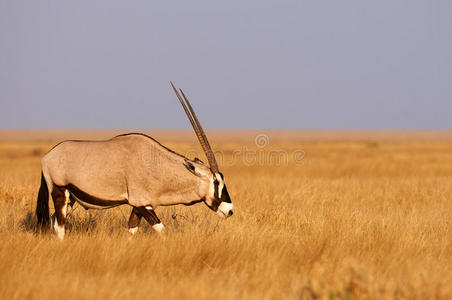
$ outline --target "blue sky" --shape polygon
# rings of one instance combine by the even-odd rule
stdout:
[[[227,129],[452,129],[452,2],[448,1],[212,1],[24,1],[0,0],[0,128],[67,128],[164,129],[189,128],[189,124],[169,84],[169,79],[185,91],[206,128]]]

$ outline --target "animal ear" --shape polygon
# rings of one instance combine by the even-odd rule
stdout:
[[[204,162],[199,159],[200,158],[195,157],[194,162],[199,163],[204,165]]]
[[[195,168],[195,166],[187,159],[184,160],[184,165],[187,169],[188,170],[192,173],[197,176],[200,176],[196,173]]]

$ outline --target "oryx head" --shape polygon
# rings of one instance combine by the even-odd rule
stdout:
[[[196,159],[192,161],[185,159],[185,167],[194,174],[202,179],[206,188],[206,192],[203,200],[209,208],[216,212],[219,216],[224,217],[232,216],[233,212],[233,206],[225,184],[224,176],[219,170],[214,153],[211,148],[207,138],[191,105],[181,89],[182,98],[177,90],[171,81],[172,87],[181,103],[204,151],[209,163],[209,167],[205,166],[200,160]]]

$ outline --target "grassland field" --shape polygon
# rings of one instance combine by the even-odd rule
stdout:
[[[108,210],[86,211],[76,204],[69,214],[65,240],[61,242],[54,236],[36,234],[34,213],[40,178],[40,159],[58,140],[107,138],[125,131],[0,131],[0,298],[5,299],[351,299],[452,299],[452,132],[353,132],[209,131],[208,136],[219,157],[219,163],[235,206],[234,216],[225,220],[220,219],[204,205],[161,207],[156,212],[166,227],[166,234],[160,237],[144,221],[131,241],[126,228],[130,207],[124,206]],[[184,155],[204,157],[193,133],[189,131],[145,131],[167,146]]]

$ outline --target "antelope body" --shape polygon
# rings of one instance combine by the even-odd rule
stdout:
[[[161,231],[163,226],[154,211],[155,207],[179,204],[190,205],[202,201],[221,217],[227,217],[233,214],[233,207],[222,175],[219,171],[215,158],[202,128],[190,104],[184,94],[184,103],[177,90],[173,87],[196,133],[209,161],[209,167],[198,159],[191,160],[165,147],[149,136],[138,133],[120,135],[105,141],[64,141],[52,148],[42,159],[42,176],[36,212],[39,226],[43,229],[50,227],[49,206],[49,193],[54,202],[55,212],[54,230],[60,239],[64,238],[67,206],[77,202],[87,209],[103,209],[125,204],[132,206],[132,211],[129,220],[129,232],[135,233],[143,216],[156,231]]]

